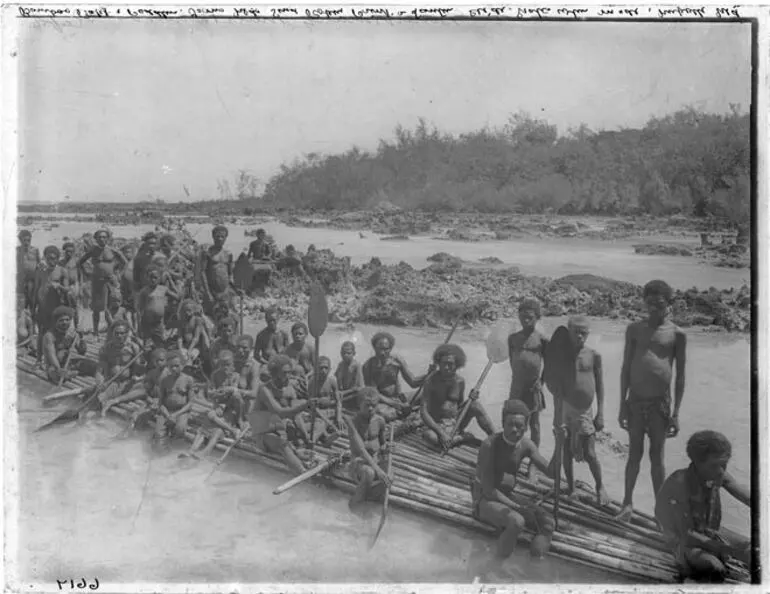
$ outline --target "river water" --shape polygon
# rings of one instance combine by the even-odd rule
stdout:
[[[366,545],[378,522],[379,511],[364,521],[347,513],[345,494],[319,487],[303,485],[277,497],[270,492],[288,476],[233,457],[207,482],[211,461],[186,469],[171,455],[149,461],[146,439],[112,440],[122,427],[112,419],[89,421],[85,427],[58,428],[38,434],[31,431],[51,414],[28,411],[20,414],[20,506],[18,578],[24,583],[51,583],[72,575],[98,576],[101,582],[205,582],[334,581],[469,582],[480,573],[490,554],[490,539],[394,509],[377,547],[369,553]],[[263,225],[281,245],[290,242],[303,251],[311,242],[362,261],[375,255],[387,262],[403,260],[422,267],[428,254],[446,250],[470,261],[490,254],[545,277],[585,271],[642,284],[655,275],[681,287],[739,286],[748,273],[709,268],[684,259],[633,255],[630,244],[574,241],[520,241],[472,244],[424,239],[396,243],[379,241],[372,234],[311,229],[292,229],[274,224]],[[667,471],[686,466],[685,443],[691,432],[707,428],[721,430],[733,443],[732,473],[741,481],[750,481],[750,345],[747,336],[688,332],[687,388],[681,414],[681,434],[666,444]],[[625,436],[617,426],[618,394],[624,324],[596,319],[588,342],[604,356],[607,430],[625,444]],[[613,582],[616,578],[552,559],[532,563],[523,549],[498,575],[500,580],[526,582]],[[440,331],[388,328],[397,337],[396,349],[420,373],[445,335]],[[455,339],[469,354],[464,376],[474,383],[485,364],[484,329],[458,329]],[[483,400],[497,423],[511,374],[504,362],[494,367],[481,391]],[[624,458],[600,444],[599,452],[609,493],[622,499]],[[33,243],[40,246],[94,230],[91,223],[65,223],[49,231],[34,230]],[[30,377],[19,377],[19,408],[39,408],[39,395],[54,390]],[[725,494],[724,524],[747,534],[749,528],[749,510]],[[634,501],[647,512],[653,509],[649,465],[645,456]],[[322,349],[337,363],[340,342],[349,337],[344,329],[332,325],[323,338]],[[553,449],[551,401],[543,415],[543,451],[548,458]],[[367,341],[378,328],[359,325],[359,360],[372,353]],[[229,242],[236,251],[249,243],[242,228],[232,227]],[[150,227],[114,228],[118,236],[140,235]],[[544,318],[542,328],[548,334],[564,319]],[[592,482],[584,463],[576,468],[577,478]],[[248,330],[255,332],[262,322],[247,321]],[[197,240],[202,241],[210,226],[202,227]]]

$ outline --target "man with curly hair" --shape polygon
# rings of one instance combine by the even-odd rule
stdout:
[[[624,356],[621,372],[621,402],[618,422],[621,428],[627,430],[629,435],[629,454],[625,474],[625,493],[622,509],[617,518],[622,521],[628,521],[633,513],[633,495],[644,450],[645,435],[649,436],[649,448],[651,475],[654,492],[658,492],[665,478],[664,449],[666,439],[674,437],[679,433],[678,417],[685,389],[686,334],[668,318],[673,291],[668,284],[660,280],[653,280],[644,285],[643,296],[648,312],[648,319],[630,324],[626,331]],[[671,407],[671,385],[675,370],[673,413]]]
[[[362,371],[365,385],[377,388],[380,394],[380,400],[376,412],[389,423],[399,417],[408,415],[411,410],[411,406],[401,388],[399,380],[400,375],[410,387],[417,389],[424,382],[428,374],[416,377],[412,374],[403,358],[391,352],[395,344],[395,339],[389,332],[377,332],[370,341],[376,354],[364,363]]]
[[[450,438],[458,420],[459,413],[465,403],[465,379],[456,372],[464,367],[467,360],[466,355],[462,348],[455,344],[445,344],[438,347],[433,354],[433,362],[438,371],[426,379],[423,388],[423,398],[421,408],[421,416],[425,424],[423,437],[429,444],[446,450],[463,443],[480,445],[481,441],[465,430],[469,423],[475,419],[488,436],[494,434],[495,430],[491,420],[478,399],[478,390],[472,389],[468,396],[472,401],[469,409],[461,425],[456,428],[454,437]]]
[[[690,437],[687,444],[687,454],[691,462],[688,468],[675,471],[664,482],[656,497],[655,515],[665,534],[669,537],[683,578],[712,583],[725,581],[726,573],[725,562],[727,557],[734,557],[748,564],[750,555],[750,540],[721,527],[721,507],[720,492],[722,488],[745,505],[750,506],[750,492],[748,487],[740,484],[726,470],[732,451],[731,443],[723,434],[714,431],[706,430],[697,432]]]

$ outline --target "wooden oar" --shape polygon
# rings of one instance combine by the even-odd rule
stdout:
[[[390,490],[392,485],[392,484],[387,486],[384,496],[382,512],[381,518],[378,527],[371,544],[370,549],[374,547],[381,532],[385,524],[387,518]],[[388,445],[388,462],[386,472],[389,477],[393,480],[392,475],[392,467],[393,455],[392,451],[394,439],[394,429],[393,424],[391,424]]]
[[[504,361],[508,358],[508,338],[510,334],[511,326],[507,323],[496,324],[490,333],[486,341],[486,350],[488,361],[475,386],[474,391],[478,392],[494,364]],[[470,397],[468,397],[451,432],[449,442],[443,450],[441,454],[442,458],[449,451],[453,440],[469,411],[473,401]]]
[[[300,475],[295,477],[273,490],[274,495],[280,494],[312,478],[338,463],[343,463],[350,459],[350,452],[347,451],[331,457],[322,463],[308,470]]]
[[[216,462],[214,466],[209,474],[204,481],[204,482],[211,478],[211,477],[228,456],[235,447],[250,431],[250,426],[244,430],[239,433],[239,434],[233,442],[227,449],[224,453]]]
[[[140,350],[135,357],[115,374],[112,378],[99,384],[94,388],[94,393],[86,401],[75,408],[65,411],[56,417],[51,421],[39,427],[36,431],[41,431],[56,424],[76,420],[82,412],[88,409],[98,396],[100,392],[107,388],[126,372],[144,353]]]
[[[328,307],[323,289],[320,284],[315,283],[311,288],[308,311],[308,330],[315,340],[314,375],[314,394],[310,395],[312,401],[316,403],[320,392],[319,371],[319,360],[320,338],[324,333],[328,323]],[[315,421],[318,413],[316,406],[313,406],[311,415],[310,442],[309,446],[311,450],[314,448],[314,443]]]
[[[451,339],[465,312],[463,309],[457,317],[452,327],[443,344],[445,345],[448,344]],[[432,374],[430,374],[423,382],[418,388],[411,400],[410,404],[413,408],[419,404],[419,398],[426,382]]]
[[[550,465],[553,471],[554,495],[554,516],[556,527],[558,527],[561,484],[561,473],[563,458],[563,449],[566,430],[564,426],[562,401],[565,391],[569,390],[574,378],[574,348],[568,330],[565,326],[559,326],[554,332],[546,350],[543,376],[547,386],[554,398],[555,417],[554,422],[555,448],[553,458]]]
[[[240,292],[239,296],[240,306],[239,318],[241,335],[245,332],[244,327],[244,307],[243,292],[249,289],[253,278],[253,270],[245,254],[241,253],[235,264],[233,271],[233,279],[234,283]]]

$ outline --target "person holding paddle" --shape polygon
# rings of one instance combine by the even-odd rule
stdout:
[[[488,436],[494,434],[495,430],[491,420],[478,399],[480,394],[473,388],[468,397],[472,400],[469,410],[456,430],[460,410],[465,402],[465,379],[457,373],[466,364],[466,354],[462,348],[454,344],[445,344],[436,348],[433,354],[433,362],[439,371],[427,378],[423,386],[423,398],[421,408],[421,416],[426,426],[423,432],[423,438],[431,445],[446,450],[464,443],[477,446],[482,442],[465,429],[472,420],[476,419],[480,427]]]
[[[526,437],[529,410],[522,401],[513,399],[504,402],[502,414],[502,431],[487,438],[479,450],[475,477],[471,480],[471,492],[473,504],[473,514],[476,519],[501,529],[497,545],[497,556],[503,560],[512,554],[522,530],[526,527],[536,532],[529,548],[533,556],[541,557],[548,551],[555,526],[554,518],[544,510],[528,501],[523,501],[514,492],[517,474],[523,462],[527,459],[546,475],[550,473],[549,465],[532,440]]]
[[[111,378],[143,350],[130,337],[130,326],[126,320],[116,320],[111,324],[107,334],[107,339],[99,352],[99,362],[100,372],[96,381],[100,382],[107,378]],[[104,414],[104,405],[125,393],[138,382],[144,371],[136,362],[131,369],[126,371],[99,394],[99,400],[102,404],[102,409]]]
[[[93,361],[83,358],[76,358],[75,353],[81,357],[86,354],[87,347],[83,336],[72,327],[73,313],[70,307],[64,306],[59,306],[53,312],[52,316],[53,326],[45,332],[42,341],[42,354],[47,376],[51,382],[59,384],[61,379],[71,379],[79,374],[95,376],[98,370]]]
[[[381,396],[374,387],[366,387],[361,390],[360,398],[361,402],[359,412],[353,417],[344,417],[348,430],[351,455],[349,474],[356,483],[356,489],[349,501],[349,510],[359,514],[366,499],[382,498],[383,491],[390,484],[391,480],[383,466],[383,456],[386,452],[386,423],[384,418],[375,411]]]
[[[357,412],[360,406],[359,400],[360,396],[356,397],[357,393],[364,388],[364,384],[362,368],[361,364],[356,360],[356,348],[354,342],[349,340],[342,343],[340,353],[341,359],[334,373],[339,391],[339,395],[343,402],[343,408],[351,412]]]
[[[377,411],[388,423],[402,416],[406,416],[411,412],[412,408],[400,386],[399,375],[412,388],[418,388],[434,370],[433,365],[424,376],[415,377],[411,372],[402,357],[391,352],[395,344],[395,339],[389,332],[377,332],[370,341],[376,354],[363,364],[363,376],[365,385],[375,387],[381,396]]]
[[[270,380],[259,387],[254,405],[248,416],[255,440],[259,448],[265,451],[282,455],[289,467],[299,475],[306,470],[293,445],[297,438],[294,420],[297,415],[312,408],[310,400],[299,401],[289,380],[294,370],[294,362],[287,355],[275,355],[268,364]]]

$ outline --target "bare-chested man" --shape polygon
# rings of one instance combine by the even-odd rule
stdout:
[[[362,366],[356,359],[356,348],[354,342],[350,341],[346,341],[342,343],[340,353],[341,359],[335,371],[335,376],[343,406],[343,408],[350,412],[357,412],[360,408],[360,396],[359,392],[364,388],[364,383]]]
[[[17,328],[17,340],[16,345],[17,349],[27,348],[34,351],[35,325],[31,315],[25,305],[25,296],[21,293],[17,293],[16,298]]]
[[[626,467],[623,507],[618,517],[621,521],[630,519],[633,511],[633,495],[644,450],[645,435],[649,435],[651,472],[654,491],[656,495],[665,479],[664,450],[666,437],[676,437],[679,430],[678,417],[685,389],[686,334],[668,319],[669,309],[673,294],[670,286],[662,280],[652,280],[644,286],[643,295],[648,312],[648,319],[630,324],[626,330],[625,348],[621,376],[621,403],[619,417],[619,425],[629,433],[629,455]],[[676,371],[673,415],[671,409],[671,384],[674,367]]]
[[[402,391],[399,380],[400,375],[411,388],[418,388],[425,380],[427,376],[414,377],[403,358],[396,354],[390,354],[395,344],[395,338],[387,332],[377,332],[370,341],[376,354],[363,364],[363,376],[365,385],[376,387],[380,394],[380,402],[377,411],[388,423],[402,416],[407,416],[411,411],[411,405]]]
[[[106,340],[99,353],[100,374],[97,379],[99,380],[112,378],[119,372],[139,354],[141,348],[130,338],[130,325],[124,320],[116,320],[109,327]],[[123,395],[140,384],[142,372],[141,366],[136,361],[132,367],[121,373],[117,380],[100,393],[99,400],[102,404],[102,411],[104,411],[104,405]]]
[[[540,303],[534,299],[524,299],[519,306],[518,314],[522,329],[515,333],[511,334],[508,341],[510,366],[512,370],[512,377],[509,398],[521,400],[527,406],[530,411],[529,421],[532,441],[539,447],[540,443],[540,429],[539,414],[545,407],[545,402],[542,390],[542,378],[545,351],[549,340],[536,329],[536,325],[541,316],[541,310]]]
[[[38,361],[42,353],[42,340],[45,334],[53,325],[52,315],[55,309],[64,302],[63,296],[64,288],[61,282],[63,275],[62,270],[58,263],[60,254],[59,249],[50,244],[43,250],[44,262],[39,265],[35,275],[33,316],[38,327]]]
[[[158,237],[156,233],[148,232],[142,238],[142,243],[133,261],[133,289],[135,293],[135,300],[139,293],[146,283],[146,279],[145,275],[146,269],[151,263],[158,246]]]
[[[156,347],[164,347],[166,339],[166,329],[165,320],[169,297],[178,297],[174,290],[164,285],[160,284],[161,272],[157,266],[151,264],[146,270],[147,285],[141,290],[137,302],[139,318],[139,331],[141,338],[152,340]]]
[[[30,312],[34,315],[35,292],[34,292],[36,272],[41,261],[40,251],[31,245],[32,235],[29,230],[24,229],[19,232],[18,237],[20,244],[17,248],[16,252],[17,266],[17,292],[23,294],[25,298],[25,307],[29,308]]]
[[[45,332],[42,341],[42,354],[47,376],[51,382],[59,383],[63,375],[65,381],[79,375],[97,376],[97,367],[93,362],[82,357],[86,354],[87,347],[82,335],[72,328],[73,311],[65,306],[58,306],[52,314],[53,326]]]
[[[178,352],[170,352],[167,358],[167,371],[160,383],[160,413],[166,420],[168,425],[173,426],[174,433],[183,437],[187,429],[192,407],[194,382],[193,378],[183,372],[183,356]]]
[[[271,380],[259,387],[256,401],[249,415],[249,421],[254,433],[255,440],[258,446],[265,451],[282,454],[288,466],[298,474],[304,472],[305,468],[293,444],[296,440],[296,430],[294,419],[301,412],[309,410],[311,406],[310,401],[299,401],[294,390],[288,381],[294,371],[294,363],[287,355],[275,355],[268,364]]]
[[[237,396],[243,400],[245,409],[244,414],[251,409],[256,399],[258,388],[260,384],[260,366],[252,356],[253,340],[251,336],[247,335],[241,335],[236,340],[235,363],[235,368],[239,375],[239,379]]]
[[[178,350],[184,354],[187,364],[193,364],[196,359],[207,356],[211,345],[211,341],[205,324],[202,318],[202,310],[199,304],[191,299],[186,299],[180,303],[179,311],[178,338]]]
[[[301,375],[303,378],[314,369],[315,350],[313,345],[306,342],[308,334],[308,326],[302,322],[297,322],[291,326],[291,334],[293,342],[288,345],[284,351],[296,364],[296,374]]]
[[[552,516],[514,492],[516,477],[522,463],[527,459],[545,474],[551,472],[547,463],[532,440],[526,437],[528,408],[521,400],[514,399],[504,402],[502,416],[503,431],[492,435],[484,442],[479,451],[475,477],[471,485],[474,518],[503,530],[497,542],[497,556],[503,560],[513,553],[519,536],[525,526],[536,532],[529,549],[535,557],[543,556],[548,550],[555,526]]]
[[[257,334],[255,342],[254,353],[254,357],[258,363],[263,365],[267,363],[273,355],[283,353],[286,349],[290,342],[289,336],[287,332],[278,328],[279,317],[276,308],[270,308],[265,313],[265,319],[266,327]]]
[[[210,348],[208,365],[210,365],[212,369],[216,367],[219,354],[222,350],[229,350],[234,352],[237,348],[235,340],[237,325],[237,321],[233,318],[228,316],[220,319],[217,324],[217,337],[212,343]]]
[[[568,326],[572,352],[565,354],[569,361],[574,361],[574,380],[565,382],[564,386],[570,386],[562,393],[554,393],[555,412],[554,417],[554,427],[558,430],[561,423],[566,427],[568,438],[565,443],[563,459],[565,473],[567,480],[567,494],[573,494],[574,487],[573,461],[587,463],[595,480],[598,505],[607,505],[610,501],[603,484],[601,467],[595,451],[595,433],[603,429],[604,425],[603,415],[604,395],[602,361],[600,354],[585,344],[590,331],[588,319],[582,316],[576,316],[569,319]],[[594,397],[597,403],[595,417],[593,411]]]
[[[78,302],[80,293],[81,271],[78,265],[78,260],[74,257],[75,245],[73,242],[65,242],[62,247],[63,255],[60,265],[62,269],[62,278],[61,283],[65,289],[63,297],[66,305],[73,309],[75,326],[79,328],[79,323]]]
[[[257,230],[256,236],[256,240],[250,243],[247,255],[250,261],[270,260],[273,255],[272,247],[267,240],[267,236],[264,229],[261,228]]]
[[[102,228],[94,234],[95,245],[92,249],[85,252],[78,262],[78,266],[82,271],[85,262],[90,260],[93,266],[91,281],[92,285],[91,296],[92,322],[94,335],[98,335],[101,313],[105,312],[105,320],[108,325],[112,322],[111,309],[117,309],[114,304],[120,305],[120,287],[117,275],[118,266],[125,267],[127,263],[121,252],[108,246],[109,233]]]
[[[204,307],[208,315],[214,316],[214,308],[216,303],[225,303],[230,307],[230,300],[234,286],[233,275],[234,264],[232,254],[223,247],[228,235],[228,231],[226,227],[219,225],[212,230],[213,245],[203,252],[201,256],[202,273],[201,278],[204,297]]]
[[[472,389],[468,397],[473,400],[463,422],[456,430],[454,437],[450,439],[465,401],[465,379],[456,372],[465,367],[466,355],[462,348],[454,344],[446,344],[438,347],[433,353],[433,361],[439,370],[425,380],[421,410],[421,416],[425,424],[423,438],[432,445],[447,450],[462,443],[480,445],[481,441],[465,430],[469,423],[475,418],[482,429],[489,436],[495,432],[492,422],[478,399],[478,392]]]

